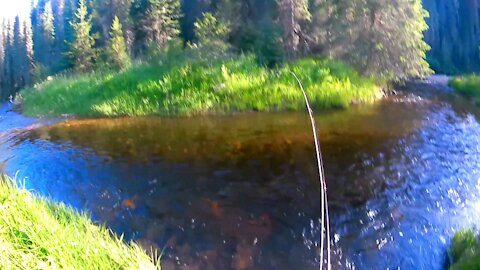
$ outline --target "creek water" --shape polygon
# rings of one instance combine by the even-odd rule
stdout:
[[[95,221],[106,224],[116,232],[145,246],[163,250],[162,269],[318,269],[320,265],[320,192],[312,137],[307,115],[302,113],[251,113],[226,116],[210,116],[186,118],[135,118],[46,121],[25,118],[3,107],[0,119],[0,164],[3,171],[37,193],[90,212]],[[316,115],[323,151],[330,204],[334,269],[444,269],[448,261],[448,247],[455,230],[480,224],[480,126],[475,109],[458,99],[404,94],[385,100],[374,105],[354,107],[348,110],[324,112]]]

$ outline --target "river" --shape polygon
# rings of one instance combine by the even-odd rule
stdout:
[[[313,143],[308,119],[305,113],[249,113],[226,116],[208,116],[185,118],[133,118],[70,120],[65,121],[28,119],[3,106],[0,118],[0,166],[4,172],[22,182],[36,193],[90,212],[95,221],[106,224],[114,231],[145,246],[163,250],[162,269],[319,269],[320,258],[320,194]],[[331,217],[334,269],[444,269],[448,261],[447,251],[451,238],[457,229],[480,224],[480,123],[477,117],[477,110],[458,97],[404,93],[369,106],[356,106],[346,110],[322,112],[316,115],[325,163]]]

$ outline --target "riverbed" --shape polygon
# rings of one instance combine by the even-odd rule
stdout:
[[[162,269],[318,269],[320,265],[320,194],[312,136],[307,115],[303,113],[249,113],[224,116],[204,116],[185,118],[133,118],[70,120],[43,120],[26,118],[4,106],[0,113],[0,165],[3,171],[37,193],[89,212],[96,222],[109,226],[114,231],[145,246],[163,250]],[[452,236],[458,229],[479,224],[480,206],[480,124],[477,110],[461,99],[448,95],[425,95],[406,92],[386,99],[373,105],[355,106],[347,110],[333,110],[316,114],[323,154],[330,204],[334,269],[444,269],[448,262],[448,247]]]

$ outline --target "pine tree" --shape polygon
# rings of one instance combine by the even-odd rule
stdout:
[[[220,47],[225,47],[226,42],[230,31],[229,26],[225,24],[218,21],[216,17],[211,13],[208,12],[203,14],[203,18],[197,20],[194,24],[195,31],[195,35],[200,45],[212,45]]]
[[[160,46],[179,35],[180,31],[179,19],[180,19],[180,0],[138,0],[133,3],[132,11],[131,13],[135,23],[137,51],[144,51],[146,47],[151,44],[158,46]]]
[[[67,44],[72,41],[67,39],[66,30],[71,27],[66,22],[66,15],[68,7],[68,0],[51,0],[51,4],[54,18],[53,22],[54,36],[55,37],[52,48],[52,65],[50,69],[54,73],[66,68],[66,58],[65,54],[68,48]]]
[[[402,0],[366,0],[362,1],[340,0],[322,0],[318,10],[331,9],[323,14],[329,16],[324,25],[328,36],[324,39],[324,52],[331,57],[343,59],[351,63],[366,74],[370,74],[390,79],[401,79],[413,76],[420,77],[428,74],[430,70],[425,59],[429,47],[423,39],[423,33],[428,27],[424,18],[429,14],[423,9],[421,0],[406,1]]]
[[[1,97],[4,101],[11,93],[13,88],[13,74],[12,69],[14,59],[13,50],[14,49],[13,44],[13,35],[11,23],[12,22],[8,21],[4,30],[4,34],[3,35],[5,39],[4,62],[3,76],[2,87],[2,95]]]
[[[92,17],[88,13],[87,6],[85,0],[79,0],[79,6],[75,14],[75,21],[71,23],[74,33],[74,40],[71,46],[69,54],[73,61],[75,70],[82,72],[87,72],[92,70],[96,59],[97,52],[94,47],[95,43],[95,38],[91,35],[92,23]]]
[[[119,17],[115,16],[111,27],[109,45],[108,43],[107,53],[109,61],[114,67],[119,69],[123,69],[127,67],[131,64],[131,61],[127,51],[127,47],[124,36],[122,28],[122,24],[120,22]]]
[[[32,77],[35,65],[34,61],[33,40],[33,36],[31,22],[30,18],[29,18],[23,22],[23,35],[24,55],[23,59],[22,72],[25,77],[25,84],[30,85],[33,81]]]
[[[40,16],[41,21],[43,30],[44,38],[48,43],[51,47],[52,46],[55,39],[54,17],[54,16],[52,8],[52,2],[48,0],[45,4],[44,10],[42,14]]]
[[[1,21],[0,28],[1,26],[0,32],[0,96],[2,96],[2,92],[6,89],[3,89],[3,84],[5,79],[4,76],[3,72],[5,68],[5,56],[6,36],[6,32],[5,30],[7,26],[6,20],[5,19]]]
[[[23,40],[23,32],[19,17],[17,16],[14,21],[13,36],[13,46],[12,55],[13,59],[12,63],[13,85],[12,93],[17,91],[22,88],[26,85],[24,76],[26,75],[21,72],[24,70],[23,66],[25,54],[24,49]]]
[[[93,2],[93,28],[99,32],[101,37],[97,40],[97,44],[101,45],[105,45],[110,38],[110,34],[112,22],[115,16],[117,16],[122,26],[128,49],[129,49],[133,41],[132,22],[130,15],[130,9],[132,5],[133,0],[97,0]]]

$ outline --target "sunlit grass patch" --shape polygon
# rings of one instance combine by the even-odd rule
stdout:
[[[458,232],[453,238],[450,251],[452,256],[453,262],[450,269],[480,269],[480,244],[476,232],[472,229],[468,229]]]
[[[480,104],[480,76],[473,74],[469,75],[468,75],[455,78],[451,80],[450,79],[449,86],[451,87],[457,92],[467,97],[472,99],[478,104]]]
[[[0,269],[159,269],[160,265],[155,265],[152,258],[147,255],[144,250],[134,243],[127,244],[104,227],[94,225],[86,214],[79,213],[69,207],[38,197],[23,189],[18,187],[10,180],[2,177],[0,181]]]
[[[300,110],[304,108],[303,99],[295,80],[290,72],[295,72],[302,81],[314,107],[319,109],[332,108],[344,108],[353,103],[371,103],[382,95],[381,87],[372,79],[360,76],[356,71],[342,63],[329,60],[308,59],[298,60],[275,69],[268,69],[258,65],[253,55],[220,58],[210,61],[195,59],[180,59],[174,64],[148,64],[138,65],[119,73],[94,73],[82,76],[57,78],[22,92],[24,113],[31,116],[42,116],[68,114],[80,116],[127,116],[154,115],[188,115],[214,113],[226,113],[240,111],[261,111]]]

